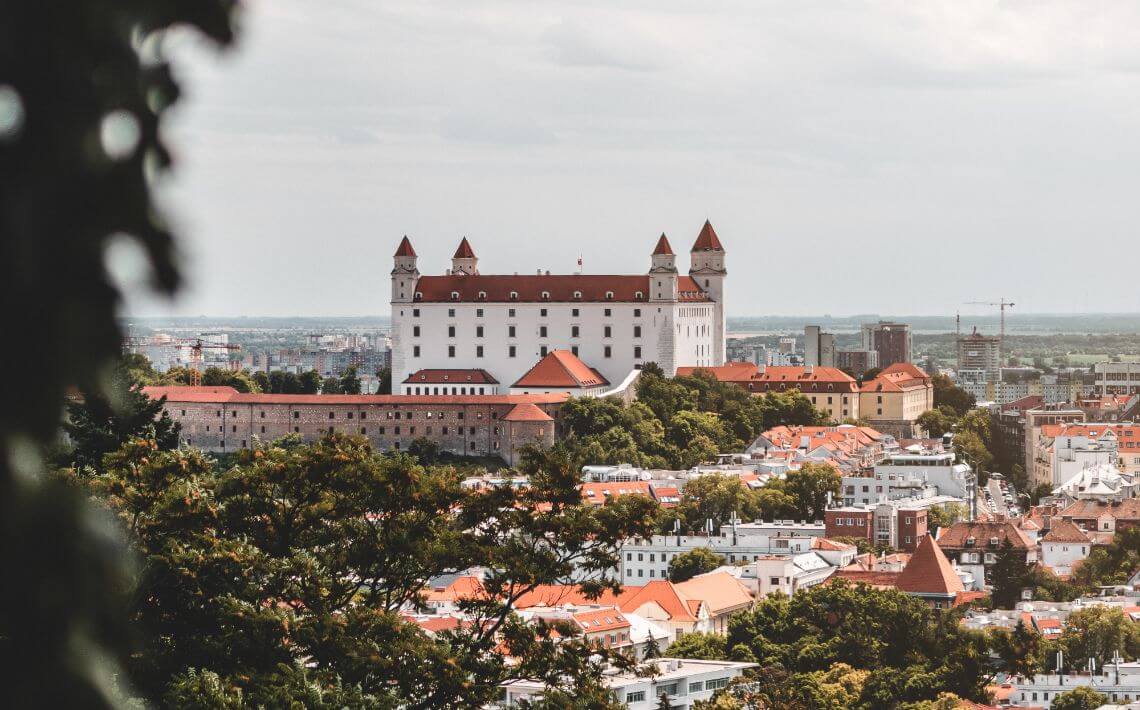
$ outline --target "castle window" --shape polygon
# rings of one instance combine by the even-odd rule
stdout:
[[[604,327],[604,337],[608,338],[612,336],[612,327],[608,325]]]
[[[606,300],[613,300],[615,294],[611,291],[606,291],[605,296]]]
[[[509,326],[508,327],[508,337],[512,338],[516,337],[516,326],[512,325],[511,325]]]
[[[640,317],[641,315],[641,310],[639,309],[634,309],[633,313],[634,317]],[[638,292],[638,298],[640,298],[640,292]]]
[[[604,349],[604,357],[609,359],[612,355],[612,347],[607,345]]]
[[[484,355],[484,346],[480,345],[476,347],[476,357],[481,359]]]
[[[571,327],[571,337],[575,338],[579,337],[580,331],[579,326],[575,325]]]
[[[476,317],[481,319],[484,315],[484,309],[480,308],[476,310]]]
[[[488,294],[484,291],[479,291],[476,297],[480,300],[486,300]]]
[[[413,327],[413,337],[419,337],[420,335],[420,326],[417,325]]]
[[[547,317],[547,310],[546,308],[542,308],[541,310],[540,308],[540,316],[543,317]]]
[[[571,348],[572,353],[576,356],[580,355],[579,354],[579,348],[577,345],[573,345]]]
[[[448,327],[448,337],[450,337],[454,338],[456,334],[456,327],[453,325],[449,326]]]
[[[454,308],[450,308],[449,310],[448,308],[448,317],[450,318],[454,318],[456,314],[456,312]]]
[[[420,347],[419,345],[415,345],[414,347],[413,345],[413,357],[417,357],[416,358],[420,357]]]
[[[541,291],[541,296],[542,300],[549,300],[550,298],[550,293],[547,291],[543,291],[542,293]]]
[[[449,347],[448,345],[448,357],[450,358],[454,358],[456,350],[454,345],[450,345]]]
[[[422,300],[423,295],[421,294],[423,293],[418,291],[414,293],[414,298],[417,300]],[[414,315],[418,316],[418,309],[414,310]]]
[[[484,335],[484,327],[480,325],[476,327],[476,337],[483,337]]]
[[[641,346],[634,346],[634,359],[641,359],[642,355],[642,350]]]
[[[420,317],[420,309],[413,309],[412,314],[413,312],[413,317]],[[419,292],[418,294],[417,292],[417,297],[420,296]]]
[[[571,310],[572,317],[578,317],[579,315],[579,308],[575,308]]]
[[[460,296],[459,292],[455,291],[451,292],[451,300],[455,301],[459,301]]]
[[[519,296],[518,292],[512,290],[509,294],[509,299],[514,301],[518,301]],[[513,316],[513,312],[511,315]]]
[[[635,325],[633,329],[633,334],[635,338],[637,337],[641,337],[641,326],[639,325]]]
[[[608,308],[604,309],[604,316],[609,318],[612,314],[612,309]]]
[[[582,295],[581,291],[574,291],[573,295],[574,299],[581,299]]]
[[[643,292],[637,291],[635,294],[635,300],[643,300]],[[635,316],[640,316],[640,311],[635,308]]]
[[[539,333],[540,337],[547,337],[548,333],[548,331],[547,326],[544,325],[539,327]]]
[[[512,358],[516,357],[517,351],[516,346],[512,345],[508,347],[508,355],[511,359]]]
[[[516,310],[513,308],[509,309],[508,310],[508,317],[512,318],[516,317]]]

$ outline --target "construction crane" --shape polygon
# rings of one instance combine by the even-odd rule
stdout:
[[[201,384],[201,370],[204,358],[203,350],[224,350],[228,352],[240,352],[242,348],[237,344],[219,343],[199,338],[190,339],[172,338],[136,337],[129,337],[124,339],[124,347],[133,348],[143,346],[163,346],[186,347],[190,352],[190,385],[197,386]],[[235,372],[240,369],[240,361],[230,360],[227,368]]]
[[[969,305],[979,305],[998,306],[1000,309],[1000,329],[999,352],[999,368],[1005,366],[1004,355],[1005,323],[1005,311],[1007,307],[1011,308],[1016,304],[1013,302],[1008,302],[1003,297],[997,302],[965,302]],[[1000,376],[1000,368],[999,370],[999,378]]]

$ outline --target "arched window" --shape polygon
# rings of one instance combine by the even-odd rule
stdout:
[[[550,293],[547,291],[542,291],[541,296],[542,300],[549,300],[550,298]]]
[[[643,292],[639,291],[635,292],[635,300],[643,300]]]
[[[574,291],[573,296],[574,299],[579,300],[583,297],[581,291]]]
[[[459,292],[455,291],[451,291],[451,300],[455,301],[459,301],[460,296]]]
[[[605,296],[606,300],[613,300],[615,294],[611,291],[606,291]]]
[[[509,294],[509,299],[513,301],[517,301],[519,297],[519,295],[517,291],[511,291]]]
[[[476,297],[480,300],[486,300],[488,294],[484,291],[479,291]]]

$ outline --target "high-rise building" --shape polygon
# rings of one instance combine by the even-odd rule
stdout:
[[[805,346],[805,365],[809,365],[825,367],[835,367],[835,352],[834,335],[822,332],[820,326],[809,325],[804,328]]]
[[[884,368],[897,363],[911,362],[912,353],[912,338],[909,324],[880,321],[876,323],[862,325],[861,329],[863,350],[872,350],[878,352],[878,366]]]
[[[1001,367],[1000,357],[1001,349],[1001,338],[997,336],[986,336],[978,333],[975,327],[973,332],[968,335],[959,337],[957,341],[957,368],[959,373],[968,372],[984,374],[984,382],[999,382]]]
[[[865,372],[871,369],[879,367],[879,354],[874,350],[837,350],[836,355],[836,367],[851,373],[856,377],[862,377]]]

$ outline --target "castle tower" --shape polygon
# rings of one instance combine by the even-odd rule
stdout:
[[[676,257],[666,236],[663,232],[651,257],[650,280],[650,301],[676,301],[678,297],[678,272],[675,261]]]
[[[468,240],[464,236],[452,259],[452,274],[474,275],[478,275],[477,264],[478,260]]]
[[[704,290],[713,302],[715,321],[713,364],[718,365],[725,363],[725,338],[726,334],[724,300],[724,281],[727,274],[725,263],[725,251],[710,222],[706,220],[690,252],[691,262],[689,274],[700,288]]]
[[[416,284],[420,276],[417,265],[418,257],[408,237],[405,235],[399,245],[394,257],[394,267],[391,273],[392,277],[392,303],[411,303],[414,299]]]

